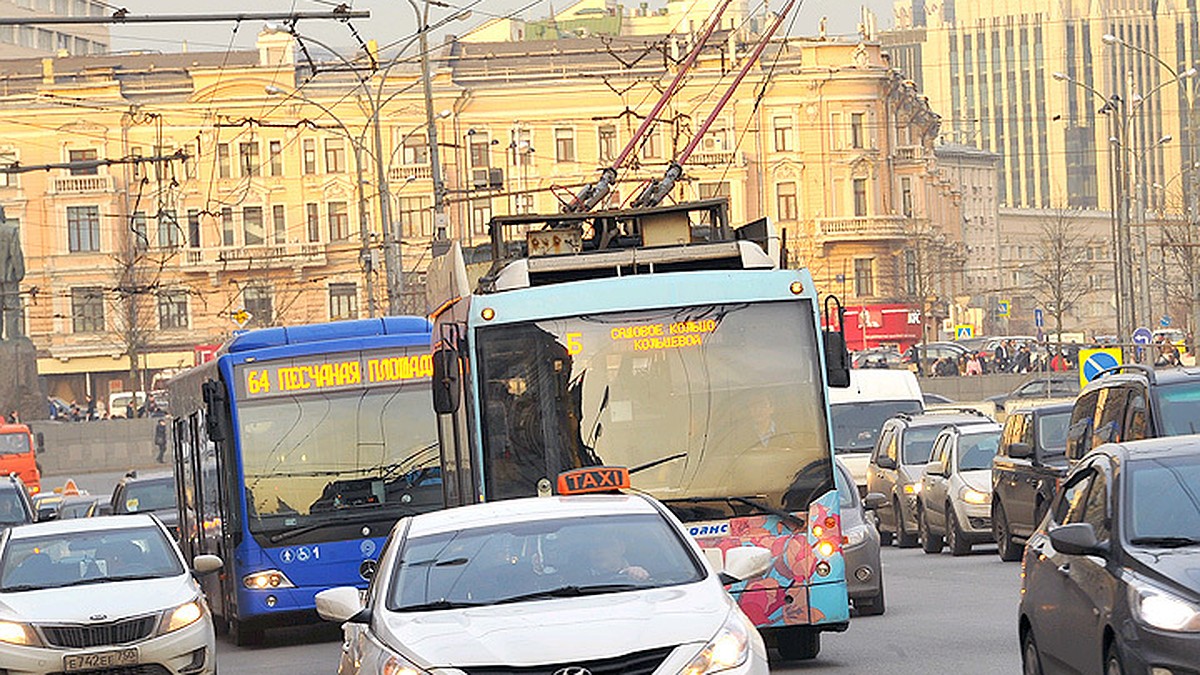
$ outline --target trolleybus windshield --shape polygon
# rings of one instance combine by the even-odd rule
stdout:
[[[742,497],[775,509],[800,510],[833,486],[820,359],[811,304],[804,301],[699,306],[560,318],[483,328],[479,335],[484,477],[489,500],[534,494],[560,471],[582,466],[607,464],[631,467],[635,486],[664,499]]]

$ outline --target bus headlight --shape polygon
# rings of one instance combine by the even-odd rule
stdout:
[[[243,583],[246,588],[252,590],[269,590],[279,588],[291,588],[295,586],[281,571],[272,569],[251,574],[243,577]]]
[[[722,627],[694,659],[680,671],[680,675],[704,675],[738,667],[747,661],[750,651],[750,641],[748,632],[740,616],[735,613],[730,616]]]

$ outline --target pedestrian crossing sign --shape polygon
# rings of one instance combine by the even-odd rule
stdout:
[[[1011,316],[1011,302],[1006,300],[998,302],[998,310],[997,312],[998,316],[1006,318]]]
[[[958,340],[973,338],[973,325],[965,324],[955,325],[955,339]]]

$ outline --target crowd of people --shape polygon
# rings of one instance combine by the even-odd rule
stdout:
[[[47,401],[50,419],[59,421],[76,422],[113,419],[122,417],[127,419],[164,416],[168,413],[161,408],[153,396],[148,397],[143,405],[137,406],[132,397],[121,414],[114,415],[112,411],[100,410],[95,397],[89,395],[82,401],[77,400],[68,406],[64,406],[60,400],[48,396]]]
[[[919,374],[934,377],[959,376],[972,376],[1000,373],[1066,372],[1078,369],[1078,346],[1071,347],[1005,340],[998,344],[992,354],[988,355],[975,351],[968,351],[957,357],[926,358],[923,354],[918,358],[915,351],[908,362],[922,364]],[[1138,348],[1138,361],[1160,367],[1177,367],[1181,365],[1181,352],[1178,346],[1161,336],[1157,336],[1152,344]]]

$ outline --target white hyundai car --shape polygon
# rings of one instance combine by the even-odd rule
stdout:
[[[0,537],[0,673],[11,675],[87,672],[159,672],[200,675],[215,672],[216,665],[213,624],[205,601],[191,571],[203,573],[220,568],[221,560],[214,556],[197,556],[190,569],[162,523],[148,514],[77,519],[28,525],[9,530]]]
[[[329,589],[317,595],[317,611],[326,619],[346,623],[339,673],[425,675],[439,669],[457,669],[469,673],[513,672],[517,669],[568,675],[595,672],[767,675],[768,665],[764,643],[755,628],[724,589],[722,580],[759,576],[770,565],[770,551],[756,547],[703,553],[675,518],[655,499],[634,495],[593,495],[529,498],[462,507],[405,518],[394,527],[365,598],[355,587]]]

